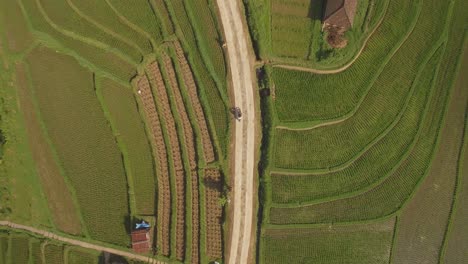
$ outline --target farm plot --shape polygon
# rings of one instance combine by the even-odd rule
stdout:
[[[394,223],[394,219],[390,219],[385,221],[374,223],[350,225],[346,226],[306,227],[284,228],[266,228],[262,234],[262,244],[260,250],[260,263],[264,264],[297,263],[317,263],[338,264],[342,263],[353,264],[368,264],[389,263],[393,232]]]
[[[29,257],[29,237],[25,235],[15,234],[10,234],[9,239],[10,239],[9,244],[10,245],[9,249],[10,263],[28,263]]]
[[[445,85],[437,86],[436,92],[432,98],[423,124],[421,135],[415,145],[408,157],[379,185],[372,189],[352,197],[306,206],[290,208],[271,208],[270,213],[270,222],[277,224],[302,223],[316,223],[350,221],[354,221],[379,218],[393,213],[401,208],[424,177],[432,159],[433,154],[436,143],[440,125],[444,112],[447,95],[449,90]]]
[[[56,42],[70,52],[77,58],[84,60],[94,68],[105,72],[120,80],[129,81],[136,72],[133,64],[120,57],[114,50],[110,50],[102,47],[102,43],[98,43],[90,42],[66,33],[53,24],[45,17],[38,4],[35,0],[22,0],[21,2],[26,12],[33,29],[44,36],[40,38],[47,38],[50,42],[54,43]]]
[[[277,0],[271,0],[271,43],[272,53],[278,56],[306,59],[310,56],[310,48],[313,42],[317,43],[317,41],[321,38],[320,34],[321,20],[323,5],[324,0],[295,0],[291,1]]]
[[[354,192],[373,184],[390,173],[398,165],[401,160],[411,149],[417,136],[420,131],[420,125],[423,119],[429,96],[434,84],[434,77],[442,54],[443,48],[441,47],[431,58],[420,73],[420,77],[415,84],[415,90],[411,97],[407,106],[397,124],[379,141],[348,166],[332,172],[328,172],[313,174],[297,175],[284,173],[272,173],[271,178],[272,195],[271,200],[276,203],[301,203],[311,201],[315,199],[322,199]],[[381,155],[385,152],[385,156]]]
[[[118,139],[122,140],[123,146],[121,146],[126,164],[127,173],[129,179],[133,180],[133,190],[136,206],[136,214],[141,215],[154,215],[156,206],[155,204],[156,192],[156,176],[153,166],[151,150],[144,126],[139,114],[133,92],[129,89],[107,78],[99,78],[97,89],[110,116],[111,123],[113,124],[114,132],[118,134]]]
[[[67,1],[41,0],[36,0],[40,9],[51,21],[64,30],[68,31],[85,39],[92,39],[103,43],[110,47],[117,49],[121,54],[135,63],[139,63],[142,59],[142,55],[135,46],[134,44],[114,36],[109,33],[97,28],[96,26],[85,20],[77,13],[71,7]]]
[[[180,90],[176,77],[176,74],[170,57],[166,55],[163,55],[164,67],[166,73],[168,77],[168,81],[170,89],[175,100],[177,112],[179,113],[182,123],[184,134],[184,144],[187,151],[189,165],[191,170],[191,202],[192,229],[191,254],[192,252],[191,261],[194,264],[199,262],[199,218],[200,217],[199,208],[198,175],[196,170],[197,166],[196,154],[196,148],[194,140],[194,134]]]
[[[120,151],[94,91],[93,75],[81,66],[72,58],[43,47],[38,47],[27,58],[32,82],[40,113],[52,143],[57,152],[61,165],[75,190],[84,221],[91,237],[99,240],[122,245],[128,245],[129,238],[125,228],[125,220],[128,215],[128,207],[127,184]]]
[[[9,49],[14,52],[18,52],[22,51],[28,47],[32,42],[33,38],[28,28],[26,20],[23,14],[17,1],[2,1],[0,4],[0,17],[2,25],[5,29],[5,33],[8,46]]]
[[[0,264],[5,264],[7,263],[8,253],[9,242],[8,235],[3,233],[0,233]]]
[[[149,2],[153,5],[152,6],[154,11],[160,18],[161,22],[161,26],[163,34],[169,36],[174,34],[175,32],[174,26],[169,15],[169,12],[165,3],[164,0],[153,0]]]
[[[192,106],[195,112],[196,116],[201,132],[201,139],[203,147],[204,158],[207,163],[213,162],[215,159],[213,146],[208,128],[207,121],[204,114],[199,98],[197,91],[197,87],[192,73],[190,67],[179,42],[175,42],[175,48],[179,65],[181,68],[182,74],[189,96]]]
[[[23,64],[17,64],[16,69],[16,85],[20,105],[25,121],[29,144],[36,167],[36,169],[50,209],[52,213],[53,221],[58,229],[68,233],[77,235],[81,233],[81,226],[79,209],[76,205],[71,191],[65,181],[65,175],[62,175],[62,171],[54,156],[53,150],[47,140],[45,132],[40,123],[40,117],[37,115],[30,89],[28,87],[28,78]]]
[[[31,238],[30,241],[31,253],[32,263],[37,264],[43,264],[42,257],[43,259],[42,246],[42,241],[34,238]]]
[[[214,259],[222,259],[222,247],[223,246],[222,239],[222,225],[223,209],[221,204],[222,186],[223,186],[221,172],[216,169],[205,169],[204,183],[205,187],[205,209],[206,217],[205,221],[206,229],[206,236],[205,249],[208,257]]]
[[[441,131],[439,146],[431,165],[428,175],[408,204],[401,213],[395,247],[393,251],[395,263],[414,260],[429,262],[437,262],[445,257],[445,263],[462,263],[464,258],[463,249],[466,245],[466,228],[464,223],[463,212],[466,212],[465,200],[460,196],[467,187],[465,179],[460,179],[468,174],[461,171],[462,163],[468,161],[463,156],[463,144],[466,152],[466,107],[468,100],[468,92],[465,88],[466,84],[463,73],[468,69],[468,55],[465,48],[464,57],[458,57],[463,51],[464,37],[457,33],[464,27],[463,18],[463,6],[467,4],[461,1],[455,3],[452,24],[447,45],[447,50],[443,67],[451,72],[447,79],[441,77],[439,83],[450,87],[457,67],[457,60],[462,63],[461,67],[458,72],[458,78],[452,91],[443,127]],[[448,246],[452,250],[444,252],[444,246]],[[459,218],[455,217],[460,213]]]
[[[215,73],[216,78],[226,86],[226,69],[223,51],[221,44],[222,38],[218,32],[216,24],[216,19],[213,15],[210,9],[209,2],[211,0],[185,0],[186,10],[189,15],[193,29],[196,34],[201,54],[208,57],[207,61],[212,63],[207,67],[212,67],[211,71]]]
[[[218,143],[219,147],[218,151],[219,157],[227,153],[227,149],[228,125],[229,121],[227,113],[227,107],[228,101],[225,90],[227,86],[225,80],[220,80],[216,78],[216,74],[209,65],[216,65],[211,61],[207,60],[210,56],[200,53],[204,51],[200,47],[199,38],[192,29],[192,24],[187,13],[185,5],[183,0],[170,1],[166,0],[166,4],[172,8],[170,8],[172,20],[180,29],[182,36],[179,36],[187,48],[188,54],[187,58],[190,62],[191,71],[198,86],[200,97],[205,105],[206,114],[212,122],[212,128],[211,132],[213,136],[213,140]],[[176,47],[176,52],[179,49],[180,43],[175,43]],[[182,46],[179,50],[183,53]],[[208,48],[204,48],[209,52],[211,52]],[[195,13],[198,11],[191,10]]]
[[[117,35],[126,42],[135,44],[143,54],[147,54],[153,51],[150,41],[147,37],[135,30],[126,23],[122,21],[123,19],[118,16],[107,3],[106,1],[78,0],[68,0],[69,5],[84,18],[97,27],[113,35],[119,34]]]
[[[46,261],[46,264],[64,264],[64,249],[62,245],[59,245],[51,244],[50,243],[45,245],[44,250],[44,257]]]
[[[85,251],[81,249],[75,248],[70,248],[70,249],[66,251],[67,257],[67,264],[97,264],[99,260],[99,258],[97,254],[93,252],[93,253]]]
[[[184,259],[185,251],[185,233],[184,229],[185,225],[185,177],[182,156],[175,120],[171,110],[170,103],[162,76],[157,62],[155,61],[147,66],[146,73],[150,82],[152,89],[155,93],[156,103],[160,111],[163,122],[163,126],[167,132],[169,139],[171,155],[175,172],[176,220],[176,258],[181,261]]]
[[[341,117],[352,112],[359,104],[366,92],[378,76],[380,71],[405,39],[406,35],[410,33],[418,18],[420,1],[408,1],[396,0],[389,3],[388,10],[384,21],[372,36],[363,52],[350,68],[343,72],[331,75],[321,75],[276,68],[272,69],[272,79],[274,83],[276,97],[274,106],[280,122],[300,122],[318,120],[327,120]]]
[[[465,118],[466,103],[468,99],[466,96],[458,97],[456,92],[452,98],[457,98],[456,100],[452,100],[446,120],[445,126],[441,132],[441,140],[439,144],[439,148],[429,169],[427,177],[415,193],[403,210],[399,218],[398,229],[394,250],[394,257],[395,263],[413,262],[422,261],[429,263],[438,261],[445,235],[449,219],[456,181],[459,156],[463,135],[463,123],[466,119]],[[458,107],[452,107],[452,105],[457,104],[458,100]]]
[[[135,83],[140,95],[142,107],[145,113],[148,128],[151,133],[151,140],[156,167],[156,171],[158,182],[158,220],[158,228],[159,232],[157,244],[163,255],[168,256],[170,255],[170,237],[171,215],[171,192],[169,176],[169,172],[167,151],[160,122],[156,108],[154,98],[152,94],[150,84],[146,76],[141,76],[136,79]]]
[[[141,32],[150,37],[150,39],[154,41],[154,44],[160,44],[162,41],[162,35],[159,18],[155,14],[154,10],[148,0],[136,0],[132,1],[120,0],[105,0],[117,13],[120,17],[120,18],[125,20],[135,29]]]
[[[462,141],[462,148],[459,154],[457,168],[458,179],[457,180],[457,189],[454,198],[454,203],[446,237],[444,244],[443,256],[445,263],[453,263],[462,262],[465,258],[465,249],[468,244],[468,240],[465,235],[467,232],[466,219],[468,219],[468,207],[467,203],[468,199],[468,139],[468,130],[467,126],[468,122],[468,117],[465,116],[465,129]],[[458,78],[455,89],[463,89],[466,84],[466,77],[463,73],[468,69],[468,49],[465,44],[464,56],[462,60],[464,60],[460,69]],[[456,12],[458,16],[458,20],[463,17],[463,11],[467,4],[463,7],[462,2],[458,2],[459,7]],[[463,98],[456,98],[458,99],[463,100]],[[459,25],[463,25],[461,22]]]
[[[275,154],[274,161],[276,166],[284,168],[317,169],[328,168],[342,164],[361,152],[372,142],[378,139],[393,122],[397,118],[398,114],[407,101],[409,91],[417,75],[418,70],[429,55],[439,46],[446,22],[449,2],[437,2],[437,11],[431,7],[431,2],[424,2],[419,20],[413,32],[384,68],[382,72],[376,79],[354,115],[340,123],[305,131],[293,131],[281,129],[277,130],[277,139],[275,143]]]

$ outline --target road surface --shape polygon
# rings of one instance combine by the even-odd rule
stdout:
[[[233,181],[234,179],[233,192],[234,196],[231,200],[231,206],[233,206],[233,217],[231,227],[230,249],[227,250],[227,263],[232,264],[238,263],[247,264],[249,261],[249,255],[252,237],[252,228],[254,213],[254,181],[255,137],[255,113],[253,88],[253,62],[249,54],[248,43],[247,39],[248,35],[248,29],[244,27],[242,19],[241,11],[238,0],[217,0],[218,5],[225,35],[234,94],[234,99],[235,105],[241,108],[243,115],[241,121],[236,121],[235,130],[235,158],[233,166],[234,170]]]
[[[56,240],[72,245],[95,250],[103,252],[107,252],[113,254],[153,264],[164,264],[166,263],[149,257],[136,254],[129,252],[103,246],[93,244],[79,240],[74,239],[62,236],[43,230],[32,227],[14,223],[7,221],[0,221],[0,226],[5,226],[9,227],[13,229],[22,230]]]

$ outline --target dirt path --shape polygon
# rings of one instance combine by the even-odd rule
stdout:
[[[243,117],[241,121],[236,121],[235,130],[235,143],[233,186],[233,191],[234,197],[230,199],[233,207],[233,220],[231,224],[231,235],[230,248],[227,253],[227,263],[233,264],[238,263],[245,264],[249,262],[249,254],[252,237],[252,227],[254,214],[253,210],[254,206],[254,181],[255,125],[255,113],[253,87],[253,62],[249,55],[247,36],[247,30],[244,26],[242,19],[241,11],[238,0],[217,0],[226,40],[229,59],[229,63],[233,87],[234,99],[235,105],[241,108],[243,113]]]
[[[14,223],[7,221],[0,221],[0,226],[6,226],[15,229],[27,231],[44,237],[56,240],[72,245],[104,252],[109,252],[109,253],[149,263],[156,264],[165,264],[165,262],[160,261],[147,256],[140,255],[129,252],[103,246],[93,244],[79,240],[73,239],[55,234],[54,233],[32,227]]]

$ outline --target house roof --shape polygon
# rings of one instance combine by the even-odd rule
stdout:
[[[132,243],[134,242],[149,241],[149,234],[148,230],[144,229],[140,229],[142,230],[136,230],[131,233]]]
[[[150,241],[149,230],[147,229],[139,229],[141,230],[136,230],[132,231],[131,235],[132,241],[132,248],[134,252],[141,253],[148,252],[151,246],[150,245]]]
[[[325,9],[324,18],[324,24],[327,24],[340,27],[347,29],[351,28],[353,24],[356,11],[357,7],[357,0],[327,0]]]

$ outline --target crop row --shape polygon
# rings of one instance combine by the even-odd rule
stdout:
[[[441,52],[441,48],[431,58],[421,73],[422,78],[416,83],[415,91],[401,119],[389,133],[355,161],[350,166],[338,171],[317,175],[292,175],[272,174],[272,201],[280,203],[299,203],[332,196],[341,195],[345,193],[356,191],[369,185],[388,174],[398,163],[409,149],[416,137],[422,120],[425,108],[429,97],[432,78],[435,74],[440,58]],[[382,153],[385,153],[385,157],[382,157]]]
[[[291,153],[278,148],[275,162],[280,162],[276,165],[307,169],[311,169],[332,167],[343,163],[349,160],[381,135],[386,133],[386,129],[392,126],[392,122],[398,118],[399,113],[411,96],[410,92],[414,86],[418,71],[423,67],[423,63],[432,53],[443,33],[446,17],[446,12],[428,10],[424,2],[422,10],[414,30],[401,47],[384,67],[382,72],[371,86],[370,90],[361,103],[356,113],[348,119],[335,125],[326,126],[306,131],[288,131],[282,130],[278,131],[278,146],[285,146]],[[296,146],[308,145],[307,149]],[[445,5],[442,10],[448,10]],[[286,156],[289,160],[283,160]]]
[[[205,101],[205,113],[213,124],[212,136],[214,141],[218,140],[220,156],[227,152],[227,140],[229,119],[226,106],[227,102],[226,81],[215,77],[216,74],[213,68],[214,62],[209,59],[212,56],[205,53],[212,51],[208,48],[202,47],[204,42],[200,42],[200,36],[195,34],[193,30],[193,24],[189,19],[190,15],[187,11],[183,0],[172,1],[166,0],[166,5],[171,6],[170,11],[172,21],[180,28],[181,38],[188,54],[187,58],[190,60],[190,66],[196,79],[202,97]],[[192,10],[196,15],[200,15],[197,10]]]
[[[153,151],[155,154],[155,162],[157,171],[159,191],[158,194],[158,208],[160,223],[158,230],[161,235],[158,238],[158,244],[163,255],[169,256],[170,252],[170,232],[171,210],[171,195],[168,163],[166,146],[164,140],[160,122],[156,108],[154,99],[151,91],[150,84],[146,76],[140,76],[136,83],[137,83],[138,92],[141,96],[141,100],[146,117],[152,136]]]
[[[109,5],[104,1],[82,0],[68,0],[71,7],[83,14],[82,16],[98,27],[104,27],[109,30],[114,34],[118,34],[124,39],[137,45],[144,54],[152,53],[152,47],[150,41],[142,34],[130,27],[122,17],[115,13]]]
[[[154,12],[155,12],[161,20],[162,27],[161,27],[164,34],[169,35],[175,34],[174,33],[174,26],[169,15],[169,12],[165,3],[164,0],[152,0],[151,3]]]
[[[179,42],[175,41],[174,45],[179,63],[181,67],[182,71],[183,78],[188,91],[191,102],[194,109],[201,132],[201,138],[202,142],[205,161],[209,163],[215,160],[213,145],[211,141],[206,119],[201,105],[197,91],[197,87],[195,82],[194,77],[184,53],[184,52]]]
[[[52,216],[53,221],[57,228],[65,232],[76,235],[81,234],[81,226],[78,208],[74,202],[72,193],[66,184],[64,176],[60,171],[60,166],[54,157],[53,150],[49,144],[40,124],[40,120],[33,103],[33,96],[27,85],[28,82],[26,69],[24,64],[17,64],[16,69],[16,85],[19,101],[25,121],[27,135],[31,152],[36,164],[36,170],[42,185],[43,191],[47,199]]]
[[[223,211],[221,203],[222,187],[222,180],[220,171],[216,169],[206,169],[204,180],[206,188],[205,189],[205,209],[206,217],[205,221],[206,227],[206,252],[207,256],[217,259],[222,258],[222,215]]]
[[[192,195],[191,199],[192,203],[192,250],[191,263],[195,264],[199,263],[199,204],[198,181],[198,177],[196,169],[197,165],[196,156],[196,148],[194,140],[194,134],[181,93],[177,80],[176,74],[170,57],[164,54],[163,58],[165,70],[168,77],[168,81],[175,99],[177,111],[181,117],[184,133],[184,142],[188,155],[191,172],[191,191]]]
[[[192,240],[191,249],[192,253],[191,262],[193,264],[199,264],[199,246],[200,224],[199,196],[198,179],[198,174],[196,170],[192,170],[191,175],[192,198],[191,196],[192,204]]]
[[[354,109],[365,94],[373,80],[390,57],[411,30],[414,23],[417,19],[420,1],[407,1],[397,0],[390,2],[385,19],[367,43],[366,47],[355,62],[345,71],[335,74],[314,74],[277,68],[272,70],[272,77],[276,86],[276,96],[275,107],[280,121],[289,122],[319,120],[326,120],[341,117]]]
[[[99,78],[97,91],[101,94],[102,102],[108,113],[108,117],[111,122],[114,132],[119,135],[118,139],[122,142],[122,150],[127,172],[128,180],[133,182],[132,190],[134,194],[136,209],[133,213],[140,215],[154,215],[156,207],[155,202],[156,189],[155,174],[151,149],[144,125],[138,110],[133,92],[120,84],[107,78]]]
[[[152,9],[151,5],[148,0],[130,1],[117,1],[105,0],[123,20],[126,20],[132,27],[148,36],[149,37],[158,44],[162,41],[162,35],[161,31],[159,18],[155,14]],[[107,16],[107,13],[102,15]]]
[[[115,50],[110,50],[102,49],[95,45],[86,42],[79,38],[76,38],[51,24],[45,19],[44,14],[40,12],[40,7],[35,0],[22,0],[21,2],[27,14],[27,17],[34,30],[48,35],[61,44],[67,49],[76,52],[78,56],[90,62],[93,66],[113,75],[120,80],[129,81],[131,77],[135,74],[135,69],[132,64],[123,59]]]
[[[225,82],[226,78],[226,70],[223,51],[220,41],[221,38],[217,32],[216,21],[211,12],[208,0],[185,0],[184,3],[187,9],[191,22],[191,24],[198,37],[197,40],[202,45],[199,45],[200,49],[205,51],[203,53],[208,56],[214,71],[219,79]]]
[[[164,66],[169,79],[168,80],[170,86],[171,86],[173,94],[175,99],[176,105],[177,110],[181,118],[184,132],[184,141],[188,154],[190,169],[193,170],[197,167],[196,153],[196,149],[194,139],[194,134],[193,130],[183,99],[177,80],[176,74],[170,57],[166,55],[163,55]]]
[[[177,132],[176,125],[173,114],[172,115],[170,104],[163,78],[157,62],[155,61],[147,66],[147,72],[151,84],[155,93],[157,105],[159,105],[164,119],[165,128],[168,133],[175,174],[176,207],[176,258],[182,261],[184,258],[184,247],[185,235],[184,231],[185,219],[184,215],[185,211],[185,190],[184,171],[180,145]]]
[[[292,223],[315,223],[349,221],[353,221],[378,218],[392,213],[400,209],[411,195],[425,174],[430,164],[432,158],[432,154],[437,142],[437,137],[445,106],[447,96],[449,89],[444,86],[436,86],[437,90],[431,100],[422,128],[421,134],[413,149],[409,155],[381,184],[370,190],[358,195],[338,200],[307,206],[292,208],[272,208],[270,212],[270,221],[277,224]]]
[[[331,225],[315,227],[297,227],[276,229],[270,228],[263,229],[261,234],[260,255],[260,264],[301,263],[336,263],[359,264],[369,263],[376,264],[381,264],[388,263],[390,253],[392,246],[392,239],[395,220],[391,218],[387,220],[376,223],[371,223],[339,226],[337,225]]]
[[[129,57],[132,61],[136,63],[140,62],[142,55],[131,43],[127,43],[97,28],[92,24],[85,20],[71,8],[67,1],[43,0],[36,0],[40,7],[53,23],[64,29],[79,35],[85,38],[93,39],[103,43],[111,47],[115,47],[121,52]],[[76,22],[80,20],[80,24]]]
[[[98,240],[121,245],[129,245],[129,236],[121,222],[129,213],[127,185],[126,177],[120,150],[95,92],[93,73],[81,66],[74,58],[44,47],[38,47],[31,52],[26,59],[29,66],[31,81],[40,115],[64,172],[74,189],[83,218],[91,237]]]

